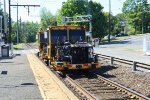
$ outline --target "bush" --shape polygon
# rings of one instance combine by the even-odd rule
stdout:
[[[136,33],[135,34],[135,29],[133,28],[131,28],[128,32],[129,35],[135,35]]]

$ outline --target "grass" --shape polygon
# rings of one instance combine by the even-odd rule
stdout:
[[[127,36],[123,36],[125,37],[116,37],[115,41],[119,41],[124,40],[130,38]]]
[[[15,44],[17,45],[13,45],[15,50],[21,49],[22,45],[20,44]]]
[[[111,39],[111,42],[115,42],[127,39],[130,37],[126,36],[123,36],[125,37],[116,37],[115,39]],[[108,39],[102,39],[102,42],[108,42]]]

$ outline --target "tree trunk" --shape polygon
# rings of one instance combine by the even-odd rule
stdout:
[[[99,37],[99,46],[100,44],[102,39],[103,38]]]

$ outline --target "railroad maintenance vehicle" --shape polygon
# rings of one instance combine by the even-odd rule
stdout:
[[[47,59],[46,64],[55,70],[59,71],[72,70],[90,69],[99,68],[100,66],[98,62],[98,56],[93,54],[93,46],[90,44],[86,42],[86,33],[85,35],[86,28],[83,26],[72,26],[66,25],[68,26],[52,26],[48,27],[47,32],[47,57],[48,55]]]
[[[44,60],[48,58],[47,53],[47,40],[48,39],[44,38],[44,33],[43,29],[39,29],[41,30],[38,32],[38,47],[39,51],[37,55],[40,57],[42,57],[40,58]]]

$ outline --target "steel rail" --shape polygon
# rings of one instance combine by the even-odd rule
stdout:
[[[149,98],[144,95],[130,89],[126,87],[115,82],[103,77],[92,72],[94,74],[98,76],[98,79],[102,80],[108,84],[113,86],[122,91],[128,94],[129,96],[130,94],[132,98],[136,98],[140,100],[150,100],[150,98]]]
[[[66,80],[71,83],[75,88],[76,86],[76,89],[80,91],[82,93],[90,100],[98,100],[96,97],[83,88],[69,77],[70,76],[66,75]]]
[[[117,88],[119,90],[124,91],[122,92],[126,93],[132,97],[130,98],[136,98],[140,100],[150,100],[150,98],[147,97],[142,94],[141,94],[126,87],[110,80],[98,75],[94,73],[94,74],[98,76],[98,79],[102,80],[108,84],[113,86]],[[86,90],[73,80],[67,75],[66,76],[66,80],[70,83],[75,87],[76,87],[77,91],[78,90],[85,95],[88,99],[93,100],[99,100],[97,98]],[[132,61],[118,58],[115,59],[119,60],[123,60],[129,62],[134,62]],[[103,55],[101,56],[106,56],[107,58],[110,57],[111,59],[111,56]],[[147,65],[149,64],[137,63],[140,64]],[[102,54],[97,54],[100,55]]]
[[[30,45],[30,43],[25,43],[26,46],[36,52],[38,52],[34,46]],[[31,53],[33,53],[32,51]],[[30,51],[31,51],[31,50],[30,49]]]
[[[74,87],[79,91],[90,100],[98,100],[98,99],[87,91],[78,84],[73,81],[67,74],[65,80],[66,80]],[[60,73],[53,71],[52,71],[61,81],[61,79],[62,78],[58,77]],[[44,61],[40,59],[45,66],[46,66],[45,62]],[[29,44],[25,44],[28,46],[32,48]],[[48,66],[47,68],[49,68]]]

